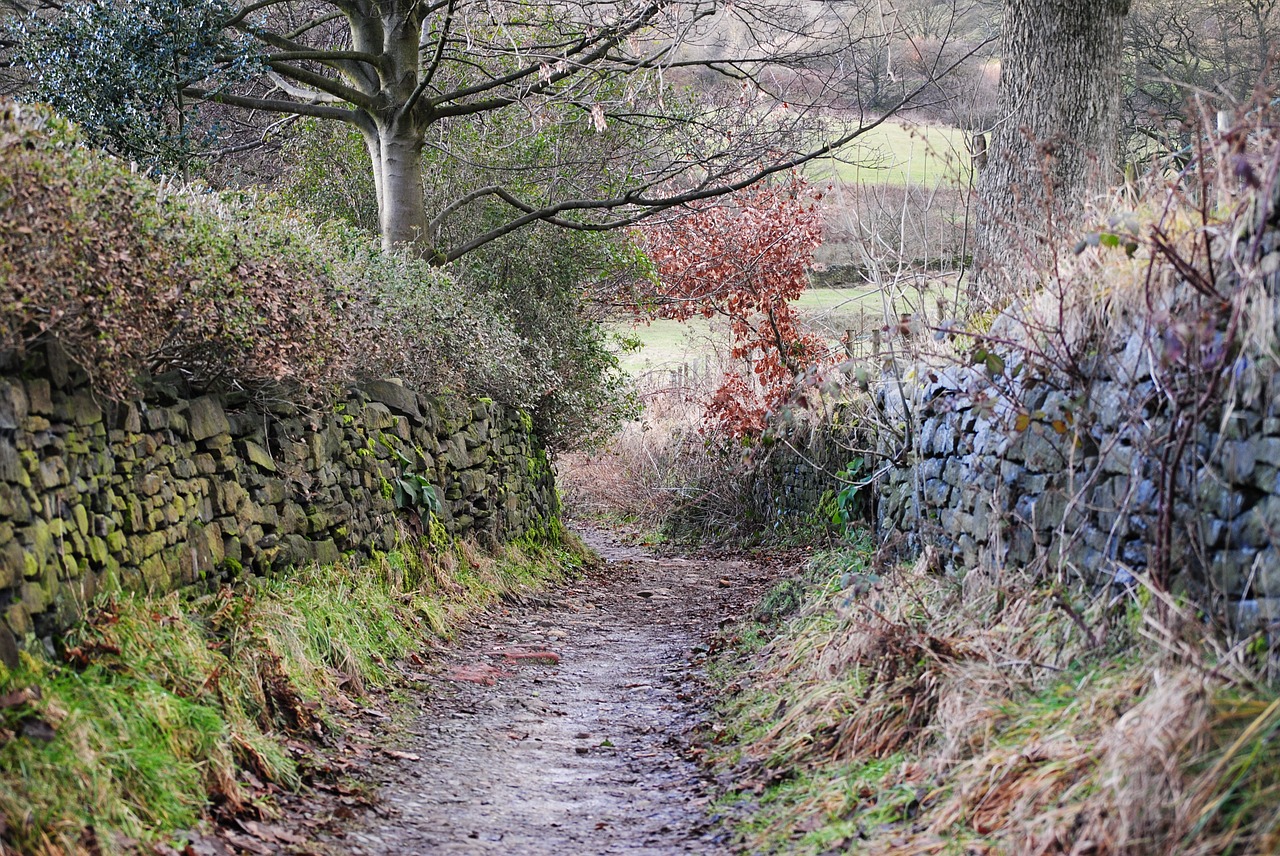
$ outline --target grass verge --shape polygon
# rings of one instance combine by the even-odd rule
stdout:
[[[104,597],[54,653],[24,654],[18,670],[0,669],[0,843],[5,853],[122,853],[136,841],[161,843],[217,814],[273,815],[273,794],[299,788],[304,774],[295,758],[296,737],[325,735],[333,706],[398,681],[398,660],[457,630],[464,619],[501,598],[546,584],[581,567],[588,552],[571,536],[557,534],[553,539],[516,541],[490,557],[461,542],[444,549],[406,547],[362,566],[311,567],[286,577],[253,579],[206,595],[151,598],[120,594]]]
[[[1255,854],[1280,852],[1280,738],[1280,703],[1274,690],[1251,680],[1239,660],[1220,654],[1194,617],[1142,594],[1093,600],[1041,581],[971,573],[963,581],[933,573],[924,561],[914,567],[876,569],[866,548],[832,552],[815,561],[804,606],[779,624],[739,628],[727,637],[712,673],[721,693],[717,717],[706,734],[708,758],[729,786],[718,807],[734,821],[740,844],[751,853],[1006,854]]]

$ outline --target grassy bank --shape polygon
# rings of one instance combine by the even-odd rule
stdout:
[[[996,854],[1271,854],[1280,849],[1280,739],[1280,701],[1248,675],[1246,651],[1222,652],[1193,616],[1140,590],[1093,599],[1010,573],[999,581],[974,572],[962,581],[932,572],[927,565],[876,569],[866,548],[828,554],[813,566],[801,608],[784,619],[741,627],[729,636],[713,670],[721,698],[718,715],[707,734],[709,758],[736,783],[719,808],[735,820],[740,842],[752,853]],[[797,601],[794,591],[773,601]]]
[[[298,763],[297,740],[324,734],[333,727],[330,711],[373,690],[403,682],[398,662],[435,640],[450,637],[468,617],[506,595],[538,587],[572,572],[586,561],[586,549],[569,536],[511,544],[493,557],[462,543],[435,550],[408,547],[363,566],[312,567],[286,577],[251,580],[204,595],[148,597],[104,596],[56,652],[23,653],[19,670],[0,670],[0,843],[18,853],[121,852],[134,840],[160,843],[216,814],[272,816],[275,793],[300,788],[307,771]]]

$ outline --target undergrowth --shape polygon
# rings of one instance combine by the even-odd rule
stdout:
[[[192,597],[174,593],[157,599],[119,593],[103,597],[55,654],[25,654],[17,671],[0,670],[0,851],[28,853],[121,852],[131,840],[164,841],[216,814],[272,816],[274,794],[299,789],[307,772],[296,759],[300,738],[326,736],[335,726],[332,712],[375,688],[387,688],[400,680],[399,662],[437,638],[449,637],[466,617],[498,600],[569,573],[584,563],[585,550],[567,535],[563,540],[516,542],[491,558],[462,543],[444,550],[404,548],[363,566],[317,567]]]
[[[815,561],[804,607],[773,628],[758,623],[732,631],[710,672],[719,686],[718,716],[706,736],[710,760],[733,785],[717,808],[734,818],[740,844],[752,853],[996,854],[1261,854],[1280,849],[1280,818],[1274,810],[1280,791],[1280,702],[1275,693],[1215,657],[1194,616],[1168,608],[1158,620],[1147,595],[1133,592],[1090,599],[1028,575],[996,578],[975,570],[962,579],[937,574],[926,559],[914,566],[877,570],[867,549],[830,552]]]

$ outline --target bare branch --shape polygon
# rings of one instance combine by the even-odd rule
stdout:
[[[227,92],[203,90],[197,87],[189,87],[183,90],[183,96],[249,109],[334,120],[350,123],[357,123],[357,111],[321,105],[308,104],[285,100],[245,96]]]

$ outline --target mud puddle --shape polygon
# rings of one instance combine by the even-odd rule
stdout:
[[[356,854],[622,854],[727,853],[723,832],[707,822],[708,791],[696,765],[682,754],[686,733],[704,711],[695,678],[701,643],[723,622],[741,617],[785,570],[779,562],[764,563],[742,558],[678,558],[617,545],[605,533],[587,532],[583,538],[606,559],[603,566],[530,607],[508,609],[473,626],[465,643],[450,652],[422,698],[421,712],[407,734],[386,735],[394,746],[371,772],[379,790],[375,806],[329,837],[326,850]]]

